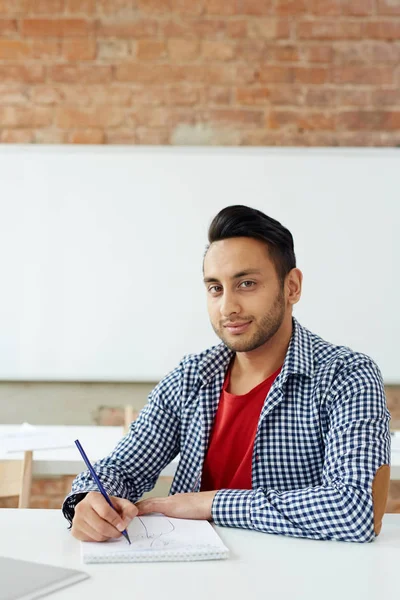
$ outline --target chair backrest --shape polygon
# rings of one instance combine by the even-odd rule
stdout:
[[[32,451],[25,451],[23,460],[0,460],[0,497],[8,497],[19,496],[18,508],[28,508],[29,506],[32,477]]]
[[[138,412],[134,410],[132,406],[128,405],[126,405],[124,411],[124,434],[128,433],[131,423],[137,418],[138,414]]]

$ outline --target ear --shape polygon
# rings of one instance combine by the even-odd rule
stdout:
[[[293,268],[286,277],[285,286],[287,294],[287,300],[291,305],[296,304],[300,300],[301,294],[303,275],[299,268]]]

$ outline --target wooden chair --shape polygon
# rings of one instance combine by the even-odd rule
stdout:
[[[0,498],[19,496],[18,508],[29,508],[30,495],[32,480],[32,459],[33,455],[32,451],[24,451],[24,460],[0,460]]]

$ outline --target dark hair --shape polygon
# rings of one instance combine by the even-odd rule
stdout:
[[[296,268],[296,261],[292,233],[279,222],[256,209],[241,205],[232,205],[223,209],[215,216],[210,225],[208,232],[209,247],[212,243],[229,238],[240,237],[250,237],[265,242],[268,248],[269,255],[274,264],[279,279],[282,285],[286,276],[292,268]]]

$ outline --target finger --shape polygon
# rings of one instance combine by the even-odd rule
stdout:
[[[84,523],[88,525],[99,534],[106,537],[108,539],[113,538],[117,538],[121,536],[121,532],[115,527],[110,523],[104,519],[98,514],[94,508],[88,506],[88,510],[85,515]],[[125,529],[125,525],[123,525],[123,529]]]
[[[72,530],[73,536],[82,541],[97,542],[103,542],[108,540],[109,538],[100,534],[96,531],[87,523],[84,521],[76,531]]]
[[[135,517],[137,516],[138,510],[135,504],[126,499],[120,498],[113,498],[112,502],[116,510],[120,515],[126,526]]]
[[[93,510],[100,518],[108,523],[120,532],[125,529],[125,525],[123,521],[117,511],[112,508],[101,495],[92,496],[90,505]]]

